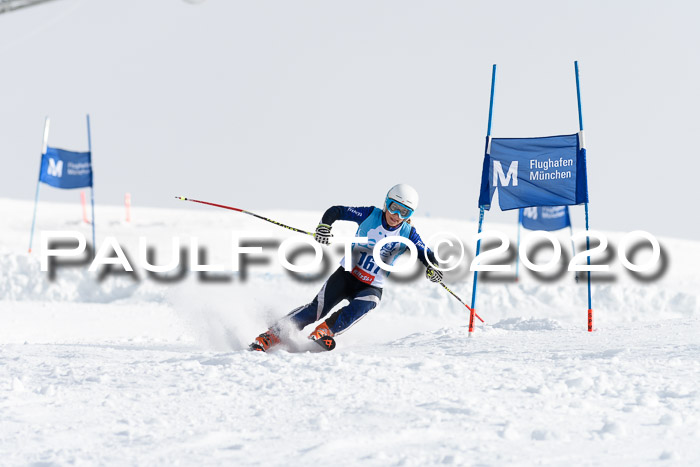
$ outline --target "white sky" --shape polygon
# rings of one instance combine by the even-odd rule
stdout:
[[[690,1],[253,1],[209,0],[197,6],[178,0],[62,0],[0,15],[0,158],[0,197],[34,199],[44,117],[51,116],[50,145],[76,150],[87,149],[85,113],[91,113],[97,204],[119,204],[128,190],[135,205],[186,207],[172,197],[182,195],[259,211],[276,208],[323,211],[332,204],[381,205],[387,188],[399,182],[411,183],[421,193],[420,215],[476,219],[492,65],[498,64],[492,136],[538,136],[573,133],[579,129],[573,63],[579,59],[588,157],[591,227],[603,230],[647,230],[654,234],[697,239],[698,153],[692,142],[700,122],[699,3]],[[79,201],[79,190],[63,191],[43,186],[42,200]],[[499,213],[493,208],[485,221],[516,221],[516,212]],[[583,227],[583,207],[573,210],[574,228]]]

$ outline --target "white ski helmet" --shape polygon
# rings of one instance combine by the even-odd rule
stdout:
[[[414,188],[407,184],[397,184],[388,191],[385,202],[385,210],[394,213],[398,213],[402,219],[408,219],[413,213],[417,209],[419,198],[417,191]]]

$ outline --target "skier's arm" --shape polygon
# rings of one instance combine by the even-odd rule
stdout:
[[[358,207],[332,206],[323,214],[321,221],[318,225],[315,232],[314,237],[316,241],[322,244],[328,245],[332,236],[331,231],[332,225],[336,220],[352,221],[359,224],[373,212],[374,207]]]
[[[415,244],[418,252],[418,257],[426,267],[426,277],[432,282],[439,283],[442,281],[443,275],[442,271],[436,269],[431,265],[439,266],[436,255],[428,248],[427,248],[414,227],[412,227],[408,238]],[[429,258],[430,264],[428,261]]]
[[[337,220],[350,221],[355,222],[359,224],[371,214],[374,208],[372,207],[357,207],[335,206],[331,206],[324,214],[321,221],[322,224],[331,225]]]
[[[426,267],[430,267],[430,263],[428,263],[428,258],[432,264],[438,266],[438,261],[434,253],[428,248],[426,246],[417,232],[415,227],[411,227],[411,231],[409,235],[409,239],[413,242],[417,249],[418,253],[418,258]]]

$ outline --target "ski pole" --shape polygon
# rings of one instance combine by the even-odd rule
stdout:
[[[453,296],[468,309],[471,311],[473,311],[475,316],[484,324],[484,320],[470,307],[463,301],[451,290],[443,283],[441,281],[440,283],[445,290],[446,290]]]
[[[314,236],[314,234],[297,228],[286,225],[276,221],[242,209],[224,205],[183,197],[177,196],[175,198],[180,200],[193,202],[212,206],[244,213],[266,221],[287,229],[297,232],[312,236]]]
[[[297,228],[286,225],[276,221],[242,209],[233,207],[189,198],[177,196],[174,198],[185,201],[189,201],[212,206],[244,213],[288,229],[297,232],[312,236],[314,236],[314,234]],[[440,284],[461,303],[471,311],[474,311],[465,303],[451,290],[442,282]],[[476,317],[483,322],[485,321],[475,313]]]

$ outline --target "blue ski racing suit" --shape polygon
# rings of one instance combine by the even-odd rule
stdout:
[[[325,323],[334,335],[342,333],[373,309],[377,307],[381,299],[384,284],[389,273],[376,264],[373,257],[373,246],[385,237],[399,236],[409,239],[416,247],[419,260],[428,268],[426,257],[436,266],[437,261],[432,251],[426,247],[416,229],[406,221],[392,228],[387,223],[383,211],[376,207],[355,207],[333,206],[324,213],[321,223],[330,225],[339,220],[356,222],[358,226],[356,237],[368,237],[368,242],[363,244],[353,244],[351,258],[344,257],[339,268],[331,275],[311,302],[293,310],[271,329],[280,329],[283,324],[290,323],[299,330],[323,318],[344,299],[348,300],[349,304],[339,309],[326,319]],[[398,241],[386,243],[381,249],[380,256],[384,263],[391,265],[409,248],[404,244]],[[350,262],[349,272],[345,268],[345,262]]]

